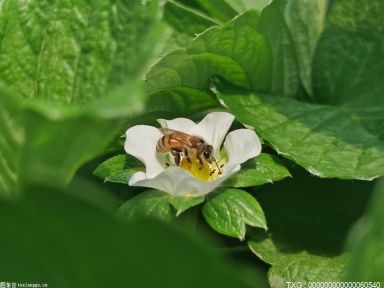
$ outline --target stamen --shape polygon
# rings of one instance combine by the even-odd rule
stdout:
[[[214,158],[213,163],[210,163],[204,159],[198,157],[190,152],[188,157],[183,157],[180,162],[179,166],[189,172],[195,177],[203,181],[211,181],[217,178],[222,172],[219,166],[219,164]],[[225,165],[223,164],[220,166],[222,167]]]
[[[213,160],[215,163],[217,167],[219,172],[217,173],[221,174],[221,173],[220,167],[221,168],[225,165],[223,164],[221,164],[221,167],[218,166],[218,164],[216,160],[216,159],[213,158]]]

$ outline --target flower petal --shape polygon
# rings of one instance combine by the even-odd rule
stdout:
[[[235,164],[240,164],[246,161],[251,158],[255,157],[261,153],[261,143],[258,137],[254,131],[250,129],[240,129],[232,131],[228,134],[225,140],[224,145],[228,155],[228,165]]]
[[[157,175],[153,178],[147,178],[144,172],[136,172],[131,178],[129,182],[129,186],[140,186],[154,188],[168,193],[172,195],[187,196],[191,196],[195,197],[204,195],[212,191],[228,178],[240,169],[240,165],[231,165],[232,169],[225,169],[220,177],[212,181],[207,182],[199,180],[186,171],[179,167],[174,167],[168,168]]]
[[[183,132],[189,134],[192,129],[192,128],[196,126],[196,123],[189,119],[185,118],[176,118],[172,120],[158,119],[156,120],[160,123],[161,127],[169,129]]]
[[[219,154],[220,147],[235,117],[231,114],[226,112],[212,112],[204,117],[191,131],[192,135],[197,135],[201,137],[211,145],[212,145],[215,152]]]
[[[126,131],[126,139],[124,147],[126,152],[131,155],[137,158],[142,162],[143,162],[146,168],[146,176],[151,178],[159,173],[164,170],[162,158],[163,155],[156,154],[156,149],[157,141],[164,135],[156,128],[151,126],[143,125],[138,125],[130,128]]]
[[[233,165],[228,169],[224,169],[223,173],[220,177],[215,179],[216,180],[205,182],[207,181],[202,181],[192,176],[188,178],[184,179],[184,181],[179,183],[175,190],[177,195],[186,196],[186,195],[199,196],[205,195],[212,191],[216,188],[229,177],[236,173],[240,169],[240,165]]]
[[[160,190],[166,192],[170,194],[175,194],[175,180],[177,181],[182,178],[180,174],[184,174],[186,173],[181,173],[177,167],[172,167],[164,170],[153,178],[147,178],[144,172],[137,172],[133,175],[129,181],[129,186],[137,186],[148,187]],[[187,172],[182,170],[181,172]]]
[[[170,167],[154,177],[155,178],[147,178],[143,172],[138,172],[133,175],[129,181],[129,185],[134,186],[140,186],[154,188],[168,193],[172,195],[193,193],[194,191],[191,190],[190,187],[183,185],[188,178],[194,178],[190,173],[184,170],[179,167]],[[181,191],[177,190],[180,188]]]

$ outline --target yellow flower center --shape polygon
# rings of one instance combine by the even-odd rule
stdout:
[[[211,181],[217,178],[221,175],[224,164],[220,162],[218,163],[214,161],[211,164],[203,159],[200,159],[194,155],[190,155],[189,157],[183,157],[180,163],[180,167],[189,172],[195,177],[203,181]]]

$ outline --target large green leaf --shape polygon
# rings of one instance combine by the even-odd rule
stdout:
[[[384,143],[368,131],[339,107],[304,103],[289,98],[270,95],[220,95],[226,106],[241,122],[252,127],[281,154],[293,160],[315,175],[322,177],[335,177],[347,179],[372,179],[384,175]]]
[[[295,54],[294,45],[286,23],[284,17],[285,0],[276,0],[263,10],[260,17],[259,29],[267,38],[271,47],[272,53],[272,70],[271,93],[280,93],[289,96],[295,96],[298,90],[300,82],[299,75],[299,69],[296,55]]]
[[[3,129],[0,159],[3,164],[1,174],[2,194],[14,194],[20,186],[38,183],[63,188],[67,185],[78,168],[87,161],[102,153],[119,130],[119,118],[136,112],[136,107],[122,95],[114,95],[120,97],[111,97],[107,105],[102,101],[94,103],[85,109],[77,109],[69,107],[59,107],[38,102],[22,105],[10,97],[4,94],[2,98],[2,120]]]
[[[370,202],[366,213],[355,226],[352,231],[348,240],[348,247],[352,252],[352,257],[348,272],[346,279],[348,281],[369,281],[383,283],[384,279],[383,269],[384,265],[384,183],[383,178],[381,179],[376,188],[373,196]]]
[[[112,120],[106,119],[95,114],[80,112],[69,109],[56,108],[53,106],[47,108],[45,105],[38,108],[35,106],[25,107],[25,122],[24,126],[25,138],[21,151],[20,160],[20,180],[24,183],[45,183],[57,187],[65,187],[69,182],[76,171],[83,163],[102,153],[116,134],[118,127],[117,122]]]
[[[285,12],[284,15],[285,21],[289,30],[293,45],[295,49],[301,82],[309,95],[313,96],[311,77],[312,59],[314,51],[316,47],[319,36],[323,29],[325,18],[329,0],[318,0],[314,1],[310,0],[292,0],[286,2]]]
[[[213,95],[210,95],[203,91],[194,88],[184,87],[177,87],[173,88],[164,89],[157,91],[149,96],[146,107],[146,111],[152,111],[156,112],[163,111],[168,111],[180,116],[190,116],[190,115],[201,111],[219,107],[217,100]],[[160,73],[158,77],[163,77]]]
[[[19,103],[13,99],[1,89],[0,92],[0,167],[0,198],[5,197],[11,197],[18,193],[18,185],[17,183],[19,179],[18,170],[18,160],[20,156],[20,146],[24,138],[24,135],[20,125],[21,119],[21,113]]]
[[[270,283],[274,287],[284,287],[286,281],[328,281],[327,276],[335,281],[343,281],[346,270],[346,265],[349,261],[349,256],[343,253],[345,240],[351,227],[363,213],[373,186],[373,182],[359,181],[325,180],[314,177],[301,170],[291,170],[293,177],[278,182],[273,185],[264,185],[258,189],[257,197],[265,213],[269,228],[267,233],[260,230],[250,231],[248,245],[260,259],[273,266],[268,274]]]
[[[231,19],[237,15],[248,11],[253,9],[260,11],[266,6],[273,0],[209,0],[179,0],[176,2],[179,2],[189,6],[198,11],[205,14],[212,18],[216,19],[216,21],[225,22]]]
[[[265,7],[273,1],[271,0],[225,0],[225,2],[235,9],[238,13],[242,13],[249,10],[254,9],[261,11]]]
[[[39,99],[67,104],[79,104],[99,98],[105,94],[110,88],[122,83],[129,77],[135,77],[139,76],[148,60],[148,55],[153,48],[154,41],[161,36],[158,20],[158,1],[112,1],[106,0],[90,1],[57,1],[53,3],[36,0],[26,2],[15,0],[7,0],[2,3],[1,15],[2,25],[0,56],[0,77],[12,91],[26,99]]]
[[[180,2],[184,2],[194,6],[208,15],[218,20],[218,21],[225,22],[231,19],[236,16],[237,12],[227,1],[217,0],[180,0]]]
[[[26,3],[15,0],[2,1],[0,16],[3,29],[0,34],[0,77],[5,83],[11,94],[27,100],[20,104],[20,129],[25,135],[25,141],[20,144],[20,155],[15,153],[14,161],[20,168],[13,177],[24,184],[43,183],[62,188],[67,185],[77,169],[86,162],[103,152],[120,129],[120,121],[138,113],[144,108],[144,94],[141,86],[136,81],[146,67],[145,63],[150,60],[155,41],[161,37],[158,15],[159,9],[159,1],[115,1],[101,0],[90,3],[83,1],[72,3],[68,1],[49,3],[42,1],[30,1]],[[8,162],[7,155],[0,155],[0,161]],[[14,169],[14,165],[10,163],[9,169]],[[4,113],[9,115],[11,110]]]
[[[262,209],[256,199],[251,195],[245,191],[238,189],[225,189],[220,194],[208,199],[203,208],[203,215],[208,224],[216,231],[227,236],[236,237],[243,241],[246,231],[246,225],[267,229],[266,220]]]
[[[350,255],[346,254],[333,257],[323,257],[314,255],[310,255],[305,252],[295,255],[288,255],[271,268],[268,274],[270,286],[272,288],[282,288],[287,287],[287,282],[291,282],[301,283],[302,287],[308,287],[310,282],[321,282],[326,283],[335,282],[341,282],[345,276],[347,263]]]
[[[127,155],[117,155],[103,162],[95,169],[94,174],[106,182],[112,182],[125,184],[127,185],[129,181],[133,174],[139,171],[143,171],[144,169],[143,164],[134,158]]]
[[[176,2],[172,1],[168,1],[164,6],[164,18],[178,33],[187,34],[192,40],[198,32],[199,34],[211,26],[219,24],[203,14],[202,14],[195,10],[189,8]]]
[[[224,103],[242,122],[251,126],[280,153],[301,165],[313,174],[323,177],[331,177],[365,179],[371,179],[384,175],[383,120],[384,111],[383,90],[381,81],[383,52],[381,48],[384,30],[381,16],[376,12],[384,10],[382,2],[377,1],[361,4],[348,1],[337,1],[332,5],[325,23],[326,28],[315,46],[319,34],[321,30],[326,3],[322,1],[303,1],[301,6],[298,0],[283,6],[284,1],[278,1],[264,10],[260,24],[263,29],[263,23],[267,24],[276,17],[282,21],[283,10],[290,30],[299,30],[293,38],[303,83],[310,94],[313,87],[313,97],[328,102],[327,106],[305,103],[270,95],[245,96],[235,97],[223,96]],[[271,37],[275,37],[277,42],[292,43],[283,39],[288,33],[276,34],[272,26],[266,26]],[[320,11],[312,28],[304,28],[303,24],[314,11]],[[277,50],[274,54],[274,61],[278,61],[281,54],[283,63],[293,57],[286,57]],[[291,74],[277,73],[284,79],[296,79]],[[280,91],[289,95],[289,89],[276,89],[272,87],[272,91]],[[309,65],[314,49],[312,74],[309,70]],[[288,65],[288,73],[297,70],[294,66]],[[303,29],[308,29],[307,37],[303,38]],[[312,88],[308,79],[313,76]]]
[[[384,52],[382,48],[384,44],[384,22],[382,16],[384,12],[384,2],[380,0],[375,0],[355,2],[346,0],[338,0],[332,5],[329,14],[326,28],[320,39],[314,56],[313,69],[313,80],[314,94],[319,100],[339,107],[351,117],[354,122],[362,124],[374,136],[384,140],[384,86],[381,78],[384,73]]]
[[[346,253],[339,255],[317,255],[311,254],[305,251],[292,251],[280,243],[277,243],[270,238],[264,239],[253,240],[249,242],[249,248],[264,261],[272,265],[268,272],[268,276],[270,287],[277,288],[287,287],[287,282],[300,282],[303,287],[308,287],[308,282],[339,282],[343,280],[347,271],[346,267],[349,262],[350,255]]]
[[[279,163],[277,159],[271,155],[265,153],[261,153],[260,155],[255,158],[249,160],[241,165],[241,170],[224,182],[222,186],[233,187],[249,187],[266,184],[267,183],[273,183],[274,181],[278,181],[286,177],[291,176],[287,168],[280,163]]]
[[[171,204],[176,210],[176,216],[180,216],[179,215],[187,210],[204,202],[205,198],[204,196],[196,197],[189,197],[177,196],[173,196],[169,198],[170,205]]]
[[[141,287],[145,288],[162,287],[176,288],[182,286],[187,288],[196,287],[248,287],[239,276],[240,271],[217,254],[212,252],[213,246],[210,240],[198,235],[147,220],[141,220],[127,224],[121,222],[84,202],[63,194],[40,188],[26,194],[28,198],[16,203],[0,202],[0,225],[2,229],[0,240],[0,253],[5,261],[1,261],[0,268],[3,282],[32,283],[46,284],[50,287],[71,287],[75,288],[94,287]]]
[[[275,0],[267,7],[262,11],[259,28],[267,37],[271,46],[273,53],[273,78],[271,92],[293,97],[297,97],[302,84],[308,94],[312,95],[311,78],[312,57],[320,32],[322,31],[328,0],[318,0],[314,1],[302,0]]]
[[[212,27],[195,39],[187,49],[174,51],[160,60],[147,75],[146,85],[148,93],[152,95],[150,102],[153,107],[164,107],[164,102],[167,97],[171,98],[182,94],[183,102],[198,103],[212,102],[210,95],[210,85],[214,76],[219,76],[238,86],[259,91],[268,90],[270,83],[270,50],[265,38],[257,30],[259,16],[253,10],[238,17],[221,27]],[[168,109],[172,110],[177,109],[179,105],[175,104]]]
[[[144,216],[162,220],[163,221],[170,222],[174,218],[176,213],[170,203],[170,195],[164,192],[156,190],[149,190],[141,193],[133,197],[127,201],[118,209],[117,213],[120,218],[127,221],[140,217]]]

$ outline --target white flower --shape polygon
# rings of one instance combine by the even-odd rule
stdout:
[[[194,159],[186,161],[185,155],[181,155],[182,160],[179,166],[172,164],[172,156],[168,153],[158,153],[156,149],[157,143],[164,135],[163,130],[151,126],[143,125],[132,126],[126,132],[125,152],[139,159],[145,166],[145,172],[136,172],[129,181],[129,186],[141,186],[154,188],[175,195],[194,197],[204,195],[212,191],[230,176],[240,170],[240,164],[260,154],[261,146],[259,139],[253,130],[247,129],[240,129],[232,131],[225,137],[234,119],[232,114],[224,112],[214,112],[209,114],[197,124],[187,118],[178,118],[171,120],[157,119],[162,128],[174,130],[198,137],[213,147],[214,161],[201,163]],[[223,151],[220,150],[224,137]]]

